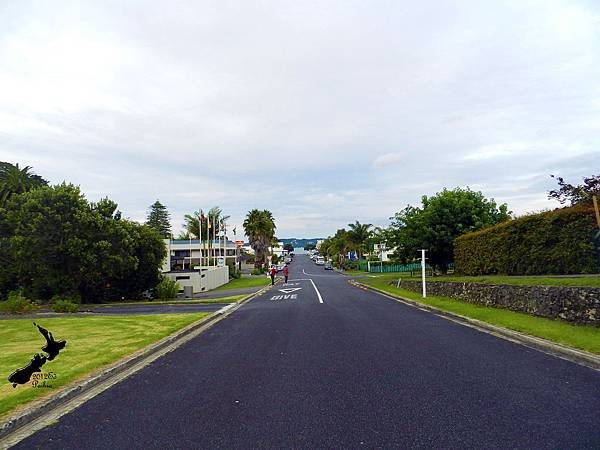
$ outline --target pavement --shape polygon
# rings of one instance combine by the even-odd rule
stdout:
[[[58,422],[20,442],[15,448],[71,449],[76,448],[422,448],[600,448],[600,372],[537,351],[349,285],[345,277],[314,265],[306,256],[298,255],[290,267],[290,284],[273,287],[197,337],[62,417]]]

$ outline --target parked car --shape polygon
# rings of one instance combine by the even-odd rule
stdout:
[[[283,271],[284,267],[285,269],[286,264],[282,262],[283,263],[278,263],[276,267],[277,271],[279,272]]]
[[[328,261],[324,263],[324,270],[333,270],[332,262]]]
[[[325,258],[322,256],[318,256],[315,261],[316,264],[319,265],[324,265],[325,263]]]

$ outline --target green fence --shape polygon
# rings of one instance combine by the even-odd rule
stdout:
[[[403,272],[419,272],[421,269],[421,263],[399,264],[382,264],[375,262],[371,262],[369,273],[380,273]],[[427,264],[426,267],[427,270],[431,270],[431,266]]]

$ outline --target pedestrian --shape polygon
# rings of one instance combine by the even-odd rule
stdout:
[[[275,266],[271,266],[271,267],[269,270],[269,276],[270,274],[272,284],[270,285],[274,285],[275,276],[277,272]]]
[[[283,274],[285,279],[285,284],[289,283],[288,282],[289,270],[287,266],[288,265],[286,265],[283,270]]]

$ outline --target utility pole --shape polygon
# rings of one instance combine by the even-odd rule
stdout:
[[[425,254],[426,250],[425,249],[421,249],[421,259],[422,279],[422,297],[426,299],[426,259]]]

